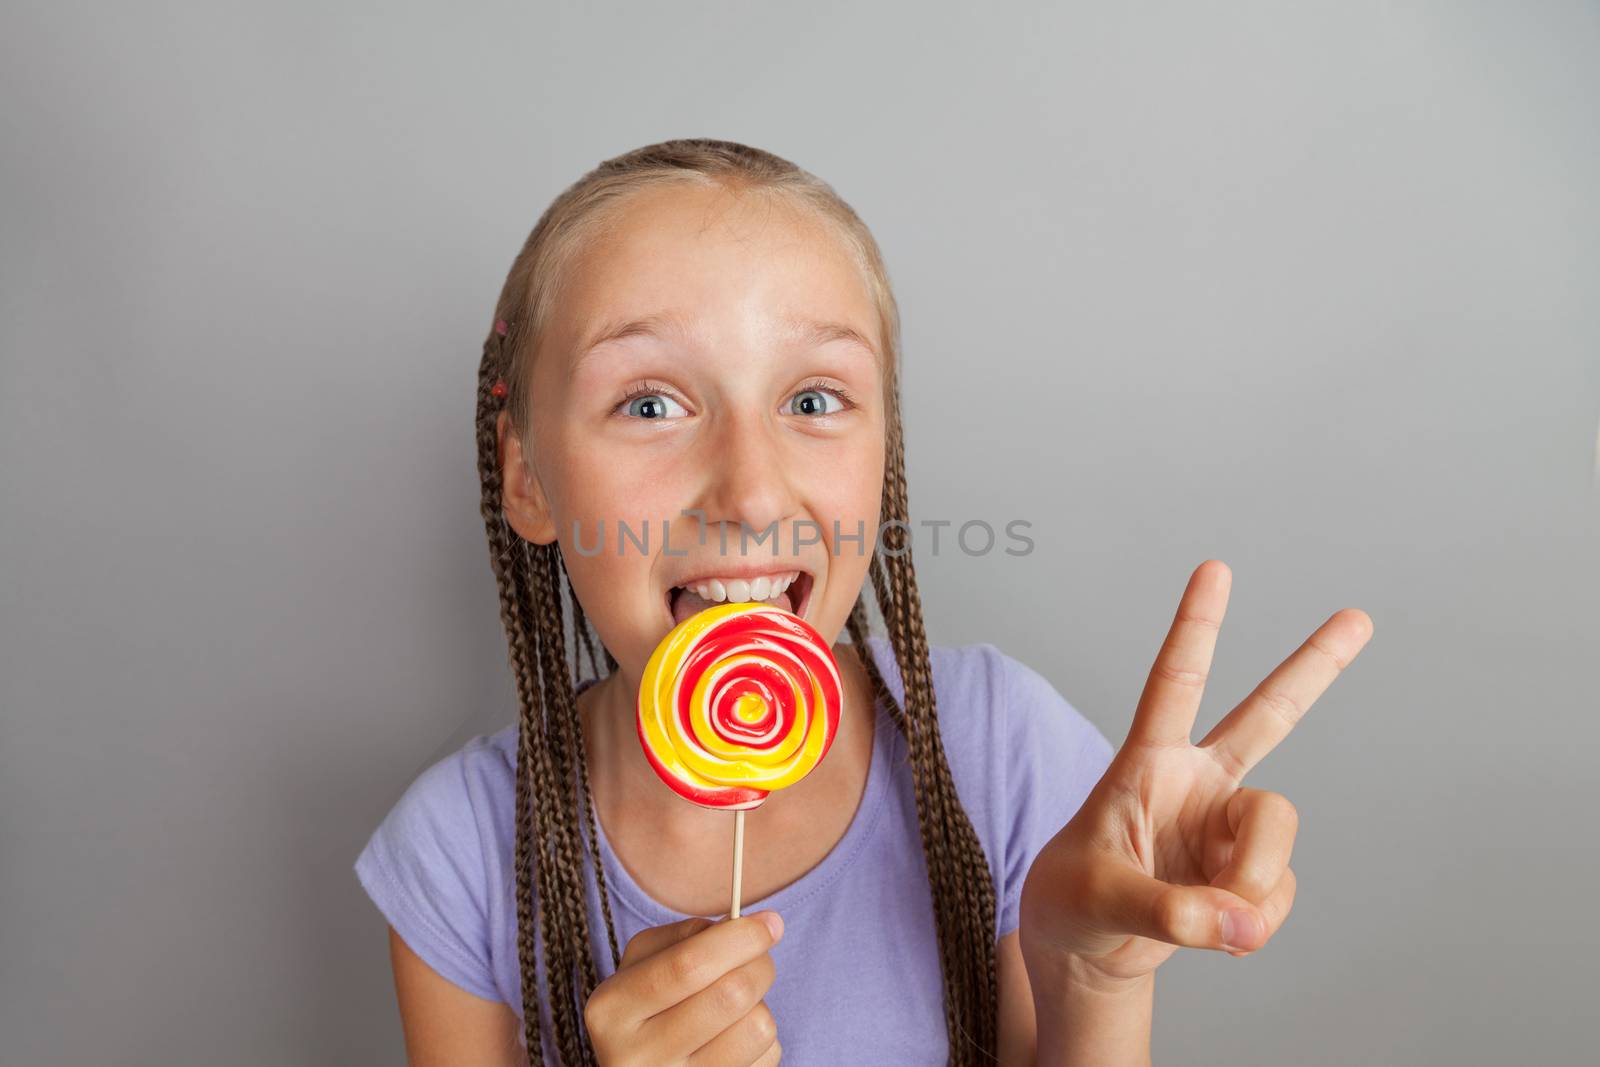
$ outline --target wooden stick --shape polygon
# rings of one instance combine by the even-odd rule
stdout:
[[[742,860],[745,810],[737,809],[734,814],[734,844],[731,919],[740,917]]]

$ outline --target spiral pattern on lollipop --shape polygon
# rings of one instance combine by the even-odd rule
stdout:
[[[662,780],[682,797],[705,807],[731,810],[755,808],[773,791],[795,784],[819,764],[837,734],[842,695],[841,676],[829,645],[814,628],[788,610],[754,602],[713,605],[680,622],[659,644],[646,665],[638,698],[638,734],[648,759]]]

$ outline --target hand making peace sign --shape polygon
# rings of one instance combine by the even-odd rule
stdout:
[[[1043,964],[1068,963],[1111,981],[1138,979],[1155,970],[1179,945],[1224,950],[1240,956],[1265,944],[1287,918],[1297,882],[1288,864],[1297,825],[1296,808],[1281,794],[1240,786],[1242,778],[1281,741],[1371,637],[1372,620],[1358,608],[1337,611],[1196,745],[1191,736],[1232,579],[1225,563],[1205,561],[1192,574],[1165,642],[1157,656],[1124,744],[1074,817],[1040,852],[1031,866],[1021,898],[1021,940],[1025,955]]]

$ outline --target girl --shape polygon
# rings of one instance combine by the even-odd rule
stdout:
[[[511,266],[479,369],[477,430],[484,517],[521,710],[517,725],[476,739],[418,776],[366,845],[355,870],[387,920],[400,1009],[412,1062],[727,1065],[813,1064],[1146,1063],[1155,968],[1181,944],[1248,955],[1279,929],[1294,897],[1294,808],[1283,796],[1238,785],[1367,641],[1371,620],[1355,609],[1337,613],[1196,746],[1189,739],[1229,586],[1228,568],[1210,560],[1193,574],[1119,752],[1037,673],[991,646],[929,647],[912,564],[898,391],[899,317],[879,249],[865,225],[828,185],[783,159],[740,144],[695,138],[648,146],[603,163],[552,202]],[[834,645],[846,693],[834,749],[812,774],[747,814],[743,916],[711,922],[728,907],[731,817],[683,802],[655,776],[634,733],[635,696],[647,657],[673,624],[722,599],[766,601],[796,611]],[[887,636],[869,635],[867,581]]]

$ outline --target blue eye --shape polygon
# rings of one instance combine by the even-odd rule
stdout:
[[[669,417],[669,406],[676,409],[678,418],[687,415],[687,411],[679,404],[661,392],[640,392],[629,397],[625,402],[626,413],[630,416],[648,420],[659,420]]]
[[[833,389],[808,388],[796,394],[791,403],[791,413],[799,415],[826,415],[837,414],[844,409],[844,403]],[[826,405],[827,400],[832,400],[836,406],[830,409]]]

